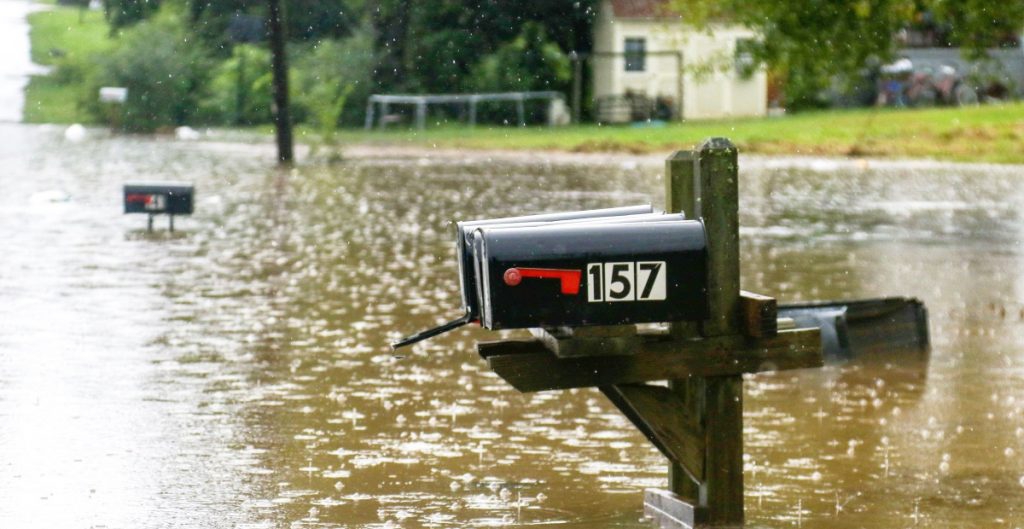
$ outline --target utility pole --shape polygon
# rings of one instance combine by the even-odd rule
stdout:
[[[269,39],[272,56],[272,65],[274,96],[274,119],[279,163],[283,165],[291,164],[294,158],[293,151],[292,125],[290,121],[287,61],[285,47],[284,8],[280,0],[268,0],[269,12]]]

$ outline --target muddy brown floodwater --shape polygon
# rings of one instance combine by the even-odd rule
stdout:
[[[394,528],[556,525],[574,528],[641,528],[641,490],[664,485],[665,461],[595,389],[520,395],[488,371],[474,351],[474,341],[496,335],[470,327],[416,346],[404,360],[392,357],[387,341],[458,313],[452,220],[663,201],[659,159],[506,155],[422,156],[406,151],[355,157],[341,165],[308,164],[285,173],[271,168],[272,153],[265,147],[110,136],[93,130],[82,143],[67,143],[60,128],[1,125],[0,191],[0,528]],[[1021,167],[741,158],[743,287],[790,301],[894,295],[918,296],[930,309],[933,350],[929,365],[884,362],[750,376],[745,385],[746,508],[750,526],[823,528],[1024,527],[1024,184]],[[146,234],[144,217],[120,214],[120,185],[129,179],[181,179],[197,183],[197,214],[177,222],[179,232]]]

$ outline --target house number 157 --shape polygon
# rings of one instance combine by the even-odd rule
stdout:
[[[666,263],[662,261],[642,261],[632,262],[588,263],[587,268],[587,289],[589,302],[648,301],[660,301],[666,299]]]

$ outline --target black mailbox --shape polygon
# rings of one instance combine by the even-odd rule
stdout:
[[[194,205],[194,186],[188,183],[172,182],[136,182],[124,184],[124,213],[144,213],[149,215],[148,229],[152,230],[152,219],[155,214],[166,214],[170,216],[170,228],[173,232],[173,215],[189,215],[193,213]]]
[[[150,183],[125,183],[124,188],[124,213],[132,213],[187,215],[193,213],[194,186],[192,184],[173,182],[154,182]]]
[[[614,325],[634,323],[705,320],[709,315],[706,289],[707,241],[702,221],[674,221],[638,223],[596,223],[523,227],[478,228],[474,235],[475,273],[479,281],[478,296],[482,314],[481,325],[489,329],[568,326]]]
[[[457,224],[457,250],[464,315],[454,321],[408,337],[393,344],[396,349],[475,321],[490,329],[559,326],[580,326],[707,319],[706,269],[706,238],[701,221],[687,221],[683,214],[652,213],[651,205],[462,222]]]

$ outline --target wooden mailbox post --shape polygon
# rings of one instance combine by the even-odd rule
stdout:
[[[823,364],[818,328],[778,330],[775,299],[740,291],[737,149],[726,139],[713,137],[694,150],[677,152],[666,161],[666,210],[704,219],[708,237],[708,295],[711,317],[700,323],[669,323],[667,330],[638,330],[634,325],[533,330],[534,339],[479,343],[478,350],[494,371],[521,392],[597,386],[669,461],[669,490],[647,490],[644,510],[664,528],[742,526],[744,519],[742,424],[743,373],[819,367]],[[648,384],[655,381],[669,381],[667,385]]]

